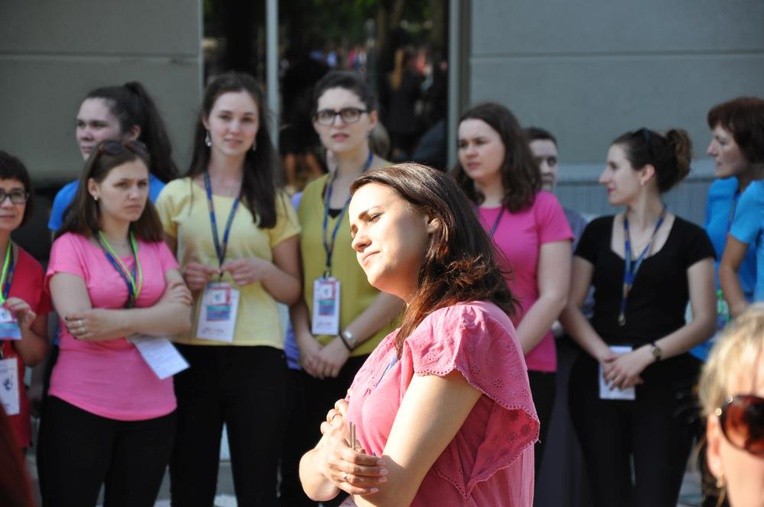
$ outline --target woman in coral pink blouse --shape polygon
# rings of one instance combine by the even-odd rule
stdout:
[[[531,397],[524,357],[509,315],[515,302],[495,261],[491,240],[480,225],[465,195],[448,176],[417,164],[402,164],[364,173],[351,187],[354,193],[349,209],[352,245],[371,285],[399,297],[407,303],[401,327],[381,341],[357,375],[345,400],[338,401],[321,427],[323,435],[317,446],[303,456],[299,472],[306,494],[318,502],[333,498],[342,490],[351,495],[342,506],[384,506],[477,505],[531,506],[533,494],[533,444],[538,439],[539,424]]]

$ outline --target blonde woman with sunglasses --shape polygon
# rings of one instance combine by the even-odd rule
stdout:
[[[707,419],[706,433],[707,443],[707,464],[716,481],[715,486],[718,490],[720,506],[726,496],[731,507],[764,507],[764,304],[753,304],[729,325],[712,350],[701,374],[699,393],[702,410]]]

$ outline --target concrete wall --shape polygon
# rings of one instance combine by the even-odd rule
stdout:
[[[706,111],[714,104],[742,94],[764,96],[764,3],[760,0],[646,0],[638,2],[539,0],[532,2],[497,0],[476,0],[471,2],[470,46],[465,69],[470,75],[468,101],[497,100],[511,107],[523,124],[547,127],[558,137],[562,163],[592,166],[579,174],[599,175],[610,141],[622,132],[645,126],[660,130],[676,126],[687,129],[695,142],[696,156],[703,157],[710,136],[705,120]],[[671,197],[680,201],[683,209],[692,210],[692,220],[702,220],[702,209],[704,194],[710,174],[708,170],[698,178],[692,178]],[[575,182],[563,181],[560,197],[568,206],[587,209],[596,198],[606,206],[604,194],[579,179]],[[689,192],[693,181],[701,186]],[[563,167],[562,179],[569,177]]]
[[[25,161],[38,185],[56,185],[76,177],[83,165],[74,141],[75,116],[82,98],[92,88],[137,80],[142,81],[156,101],[170,130],[177,162],[184,166],[188,161],[193,124],[200,99],[202,67],[201,50],[201,3],[182,0],[133,0],[126,2],[87,0],[64,2],[57,0],[3,0],[0,7],[3,28],[0,35],[0,147],[20,157]]]

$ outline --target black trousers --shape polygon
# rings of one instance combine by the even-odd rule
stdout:
[[[227,429],[235,493],[239,507],[272,507],[278,505],[276,496],[278,463],[284,438],[288,395],[287,365],[282,351],[268,346],[196,346],[180,345],[179,349],[191,367],[175,376],[175,391],[178,402],[178,425],[176,439],[170,463],[172,505],[178,507],[211,507],[216,491],[222,430],[224,423]]]
[[[313,507],[319,505],[304,494],[299,479],[298,471],[299,461],[302,455],[316,445],[321,436],[320,425],[325,419],[327,413],[338,399],[344,398],[357,372],[369,356],[365,355],[348,359],[336,378],[317,379],[302,371],[293,371],[294,401],[288,424],[290,437],[286,442],[282,462],[281,503],[282,507]],[[332,501],[323,502],[324,506],[339,505],[347,495],[342,493]]]
[[[694,417],[691,391],[694,378],[649,382],[637,387],[637,395],[634,401],[612,400],[600,400],[599,395],[597,362],[588,356],[581,356],[574,366],[571,375],[569,395],[571,416],[581,444],[589,478],[594,506],[675,507],[694,437]],[[632,483],[632,458],[634,479]]]
[[[534,463],[535,475],[538,476],[546,443],[554,401],[556,388],[555,383],[555,373],[530,370],[528,372],[531,393],[540,423],[540,427],[539,442],[536,443],[534,450]]]
[[[96,505],[101,485],[105,486],[104,507],[150,507],[154,505],[169,460],[175,429],[175,413],[153,419],[138,421],[119,421],[98,416],[70,404],[54,396],[49,396],[41,420],[37,461],[43,507],[87,507]]]

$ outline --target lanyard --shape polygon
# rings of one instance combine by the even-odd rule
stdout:
[[[727,226],[726,232],[729,233],[731,229],[733,222],[736,209],[741,193],[739,187],[735,192],[732,202],[730,210],[728,215]]]
[[[489,232],[490,237],[493,238],[494,235],[498,227],[505,212],[506,208],[502,205],[501,209],[492,226]]]
[[[129,236],[131,250],[134,260],[134,266],[130,271],[113,249],[103,232],[99,230],[98,235],[99,243],[107,259],[124,281],[128,292],[128,299],[125,305],[126,308],[133,308],[142,288],[143,282],[143,275],[138,255],[138,244],[132,231]]]
[[[624,225],[625,245],[624,249],[625,265],[622,294],[620,309],[618,320],[619,326],[624,326],[626,322],[625,312],[628,296],[633,285],[637,273],[648,252],[652,249],[653,244],[658,231],[664,221],[666,214],[666,205],[664,204],[663,208],[652,234],[648,243],[638,256],[636,261],[632,262],[632,257],[631,242],[627,212],[624,215]]]
[[[331,273],[331,266],[334,246],[337,234],[345,212],[351,199],[349,195],[342,208],[332,231],[331,237],[327,237],[331,198],[332,194],[334,181],[338,173],[335,171],[332,176],[327,185],[324,198],[324,214],[322,228],[322,236],[326,259],[324,277],[329,277]],[[369,169],[373,160],[373,152],[369,151],[369,154],[362,171],[363,174]]]
[[[2,270],[2,274],[0,277],[0,286],[2,286],[2,291],[0,295],[0,304],[4,304],[9,296],[14,270],[14,266],[15,262],[13,252],[13,245],[11,241],[9,241]]]
[[[222,245],[219,237],[213,200],[211,183],[209,173],[204,173],[204,180],[209,209],[213,240],[220,267],[222,267],[227,251],[228,241],[233,219],[237,210],[240,200],[239,195],[235,198],[231,209],[228,216],[223,234]]]

